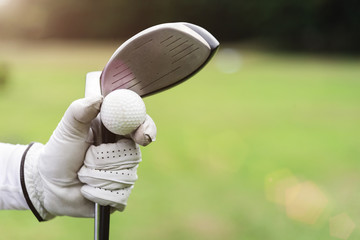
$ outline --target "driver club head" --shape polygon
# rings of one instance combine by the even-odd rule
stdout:
[[[129,89],[144,97],[170,88],[186,80],[202,69],[215,53],[220,43],[206,30],[193,24],[180,22],[162,24],[151,27],[137,34],[122,44],[114,53],[106,65],[103,71],[91,72],[87,74],[86,81],[85,96],[97,95],[101,95],[105,96],[116,89]],[[110,206],[101,206],[95,203],[95,239],[108,239],[109,234]],[[96,145],[103,143],[115,142],[116,138],[114,134],[107,130],[102,123],[99,132],[93,131]]]
[[[186,80],[202,69],[215,53],[220,43],[206,30],[196,25],[182,22],[176,23],[167,23],[154,26],[140,32],[125,42],[117,49],[108,62],[101,74],[100,79],[101,94],[105,96],[114,90],[123,88],[132,90],[143,97],[168,89]]]

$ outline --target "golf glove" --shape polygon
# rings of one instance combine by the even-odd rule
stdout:
[[[92,145],[96,130],[100,128],[97,119],[102,100],[101,95],[78,100],[72,103],[46,145],[38,143],[31,143],[24,152],[24,146],[15,146],[11,145],[8,156],[9,168],[14,168],[14,162],[19,161],[19,152],[23,152],[20,165],[20,182],[27,204],[39,221],[48,220],[56,216],[64,215],[78,217],[94,217],[94,202],[104,205],[109,205],[116,209],[122,211],[126,205],[131,190],[137,178],[136,171],[138,164],[141,160],[141,154],[138,144],[145,145],[156,139],[156,127],[149,115],[143,124],[127,138],[123,138],[115,143],[103,144],[96,146]],[[7,209],[24,209],[24,201],[20,200],[12,205],[1,204],[12,199],[2,200],[0,196],[0,208]],[[14,185],[19,184],[14,179]]]

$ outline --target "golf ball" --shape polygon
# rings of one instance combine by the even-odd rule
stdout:
[[[100,114],[102,122],[107,129],[114,134],[123,135],[129,134],[139,127],[145,120],[146,116],[146,108],[144,103],[141,97],[136,93],[130,90],[124,89],[120,89],[112,92],[107,95],[104,99],[101,107]]]

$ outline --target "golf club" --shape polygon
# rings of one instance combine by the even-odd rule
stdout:
[[[117,89],[129,89],[135,92],[142,97],[148,96],[170,88],[188,79],[204,67],[215,53],[220,43],[206,30],[196,25],[182,22],[176,23],[167,23],[154,26],[147,29],[137,34],[122,44],[114,53],[106,65],[103,71],[91,72],[86,75],[86,83],[85,96],[90,96],[95,94],[104,96]],[[95,210],[95,240],[104,240],[109,238],[110,206],[99,206],[96,203]],[[102,126],[101,133],[102,139],[102,143],[110,143],[115,141],[115,135]]]

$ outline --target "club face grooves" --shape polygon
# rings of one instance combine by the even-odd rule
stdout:
[[[188,79],[199,71],[209,61],[216,51],[219,45],[216,39],[209,33],[205,30],[192,24],[182,23],[174,23],[172,24],[164,24],[157,27],[146,30],[138,34],[120,46],[103,70],[101,77],[101,89],[104,96],[116,89],[125,88],[135,91],[142,97],[148,96],[167,89],[179,84]]]

